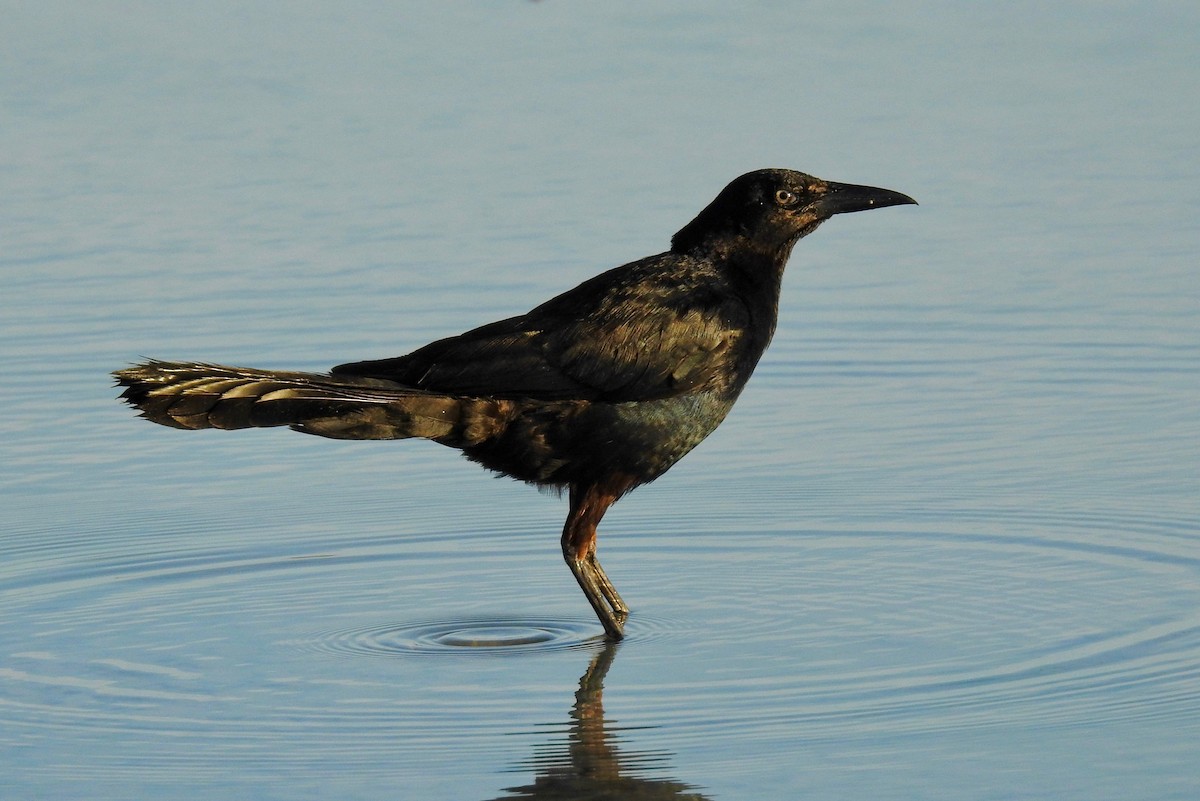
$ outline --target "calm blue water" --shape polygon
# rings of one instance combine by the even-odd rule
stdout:
[[[0,770],[7,798],[454,799],[610,797],[737,799],[1194,799],[1200,779],[1200,164],[1195,3],[911,4],[518,3],[290,5],[111,3],[0,6],[0,375]],[[487,475],[430,443],[337,443],[275,431],[195,434],[148,426],[115,401],[107,372],[145,355],[307,370],[392,354],[527,308],[601,270],[654,252],[736,174],[769,165],[909,192],[923,205],[838,218],[796,247],[775,343],[726,425],[664,479],[621,502],[604,521],[604,563],[633,609],[627,641],[609,649],[557,550],[566,502]]]

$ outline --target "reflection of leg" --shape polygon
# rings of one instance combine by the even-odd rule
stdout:
[[[594,717],[597,712],[602,715],[602,709],[599,705],[602,697],[603,683],[619,647],[619,643],[609,640],[594,655],[587,669],[580,679],[579,688],[576,694],[576,704],[574,717],[581,717],[584,712]]]
[[[564,743],[537,749],[534,757],[521,763],[521,768],[532,767],[537,775],[533,782],[524,786],[507,788],[503,799],[507,801],[548,799],[637,799],[671,801],[710,801],[687,784],[667,778],[648,778],[641,776],[651,764],[656,773],[669,769],[669,752],[636,750],[624,753],[621,746],[628,731],[618,727],[608,728],[603,703],[604,682],[621,644],[609,638],[594,651],[587,669],[579,679]]]
[[[641,798],[636,792],[629,795],[615,792],[621,789],[611,783],[622,781],[616,733],[607,731],[603,705],[603,689],[605,677],[621,644],[609,638],[593,656],[587,669],[581,677],[570,716],[572,720],[569,742],[570,762],[575,775],[588,781],[591,786],[574,786],[575,791],[590,790],[576,795],[563,795],[562,798]],[[610,792],[603,794],[596,792],[599,784]]]

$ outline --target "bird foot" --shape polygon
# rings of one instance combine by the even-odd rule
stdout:
[[[576,579],[602,625],[608,638],[614,640],[621,640],[624,636],[624,625],[629,613],[628,608],[593,555],[580,559],[570,558],[566,560]]]

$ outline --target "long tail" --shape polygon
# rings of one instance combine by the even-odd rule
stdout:
[[[123,390],[120,397],[141,411],[141,416],[157,424],[186,429],[233,429],[287,425],[298,431],[338,439],[397,439],[415,437],[431,439],[459,448],[479,443],[499,433],[511,419],[513,402],[504,400],[456,397],[422,392],[388,381],[351,376],[261,370],[200,363],[179,363],[153,360],[112,373]]]

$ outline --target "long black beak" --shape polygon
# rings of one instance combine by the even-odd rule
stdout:
[[[827,182],[828,191],[815,205],[824,213],[831,216],[835,214],[854,212],[905,204],[918,204],[914,199],[901,193],[886,189],[874,187],[831,182]]]

